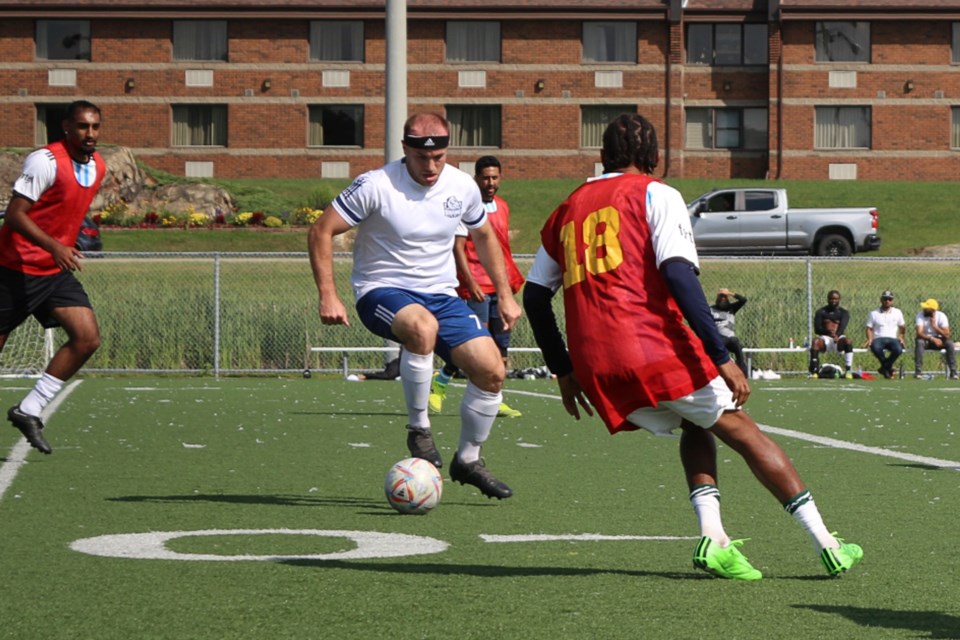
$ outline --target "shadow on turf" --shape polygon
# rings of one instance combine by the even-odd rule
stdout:
[[[887,609],[866,608],[847,606],[817,605],[793,605],[794,608],[807,609],[823,613],[840,615],[861,626],[871,628],[903,629],[924,634],[923,637],[939,639],[955,639],[960,637],[960,617],[934,611],[899,611]]]
[[[536,567],[512,567],[500,565],[469,565],[426,563],[378,563],[331,560],[290,559],[278,561],[279,564],[300,567],[411,574],[458,575],[478,577],[519,577],[564,576],[570,577],[612,574],[633,577],[659,577],[672,580],[713,580],[713,576],[689,572],[669,572],[634,570],[544,566]]]
[[[128,496],[121,496],[105,499],[112,502],[147,503],[189,503],[206,502],[236,504],[255,504],[285,506],[304,506],[315,507],[319,506],[350,507],[370,509],[365,515],[399,515],[384,501],[361,497],[336,497],[289,495],[242,495],[220,494],[192,494],[188,495]],[[493,502],[457,502],[445,499],[444,504],[474,507],[492,507],[497,505]]]

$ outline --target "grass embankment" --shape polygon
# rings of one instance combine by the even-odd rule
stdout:
[[[787,188],[792,207],[836,207],[875,206],[880,211],[880,232],[884,246],[874,256],[907,256],[924,247],[960,243],[960,226],[955,223],[957,186],[951,183],[725,180],[686,179],[666,181],[679,189],[687,201],[714,187],[735,186],[769,186]],[[107,251],[304,251],[306,230],[268,231],[261,229],[197,230],[122,230],[106,228],[102,231]],[[514,232],[513,249],[515,253],[534,253],[539,246],[539,227],[555,206],[580,184],[580,180],[514,180],[507,176],[500,193],[510,204]],[[346,181],[256,179],[252,180],[218,180],[235,198],[241,210],[271,213],[291,210],[300,206],[321,207],[328,196],[346,185]]]

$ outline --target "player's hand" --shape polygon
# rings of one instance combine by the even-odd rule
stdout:
[[[943,348],[943,340],[937,337],[931,337],[929,341],[938,349]]]
[[[483,302],[486,298],[486,294],[480,286],[474,279],[467,283],[470,299],[475,302]]]
[[[574,373],[572,373],[556,378],[560,389],[563,405],[568,414],[579,420],[581,416],[579,408],[582,407],[589,417],[594,415],[593,409],[587,398],[584,394]]]
[[[344,325],[349,326],[349,319],[345,307],[340,299],[336,297],[321,299],[318,311],[323,325]]]
[[[522,315],[522,310],[512,295],[498,298],[498,306],[503,325],[504,330],[511,330]]]
[[[738,408],[746,403],[751,392],[750,385],[739,366],[731,359],[722,365],[717,366],[718,372],[725,382],[732,393],[734,402]]]
[[[74,247],[69,247],[58,243],[51,253],[57,266],[64,271],[78,271],[82,270],[81,261],[83,257],[82,253]]]

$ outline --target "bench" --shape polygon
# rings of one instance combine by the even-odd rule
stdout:
[[[787,354],[792,353],[805,354],[809,354],[809,347],[801,347],[763,348],[752,348],[746,347],[742,349],[746,362],[746,374],[748,379],[752,379],[752,358],[751,354],[758,353],[783,353]],[[946,353],[946,349],[939,349],[942,358],[945,376],[950,374],[944,357]],[[869,349],[865,348],[853,348],[854,354],[864,354],[871,353]],[[903,356],[899,359],[900,365],[900,376],[904,377],[903,366]],[[904,355],[911,353],[906,346],[903,351]]]

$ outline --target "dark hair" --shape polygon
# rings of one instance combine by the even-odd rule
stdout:
[[[63,120],[72,120],[78,113],[89,110],[94,111],[97,115],[101,115],[101,110],[95,105],[93,103],[86,100],[78,100],[71,103],[65,108]]]
[[[484,169],[494,167],[501,171],[502,171],[501,162],[494,156],[490,155],[486,155],[479,158],[475,163],[475,175],[479,176]]]
[[[617,171],[633,165],[645,173],[652,173],[658,165],[659,153],[655,129],[651,123],[641,115],[624,113],[618,116],[607,126],[602,136],[603,145],[602,150],[603,168],[605,172]]]
[[[838,297],[842,296],[838,290],[834,289],[835,290],[830,290],[827,295],[828,298],[834,295],[835,293]]]

